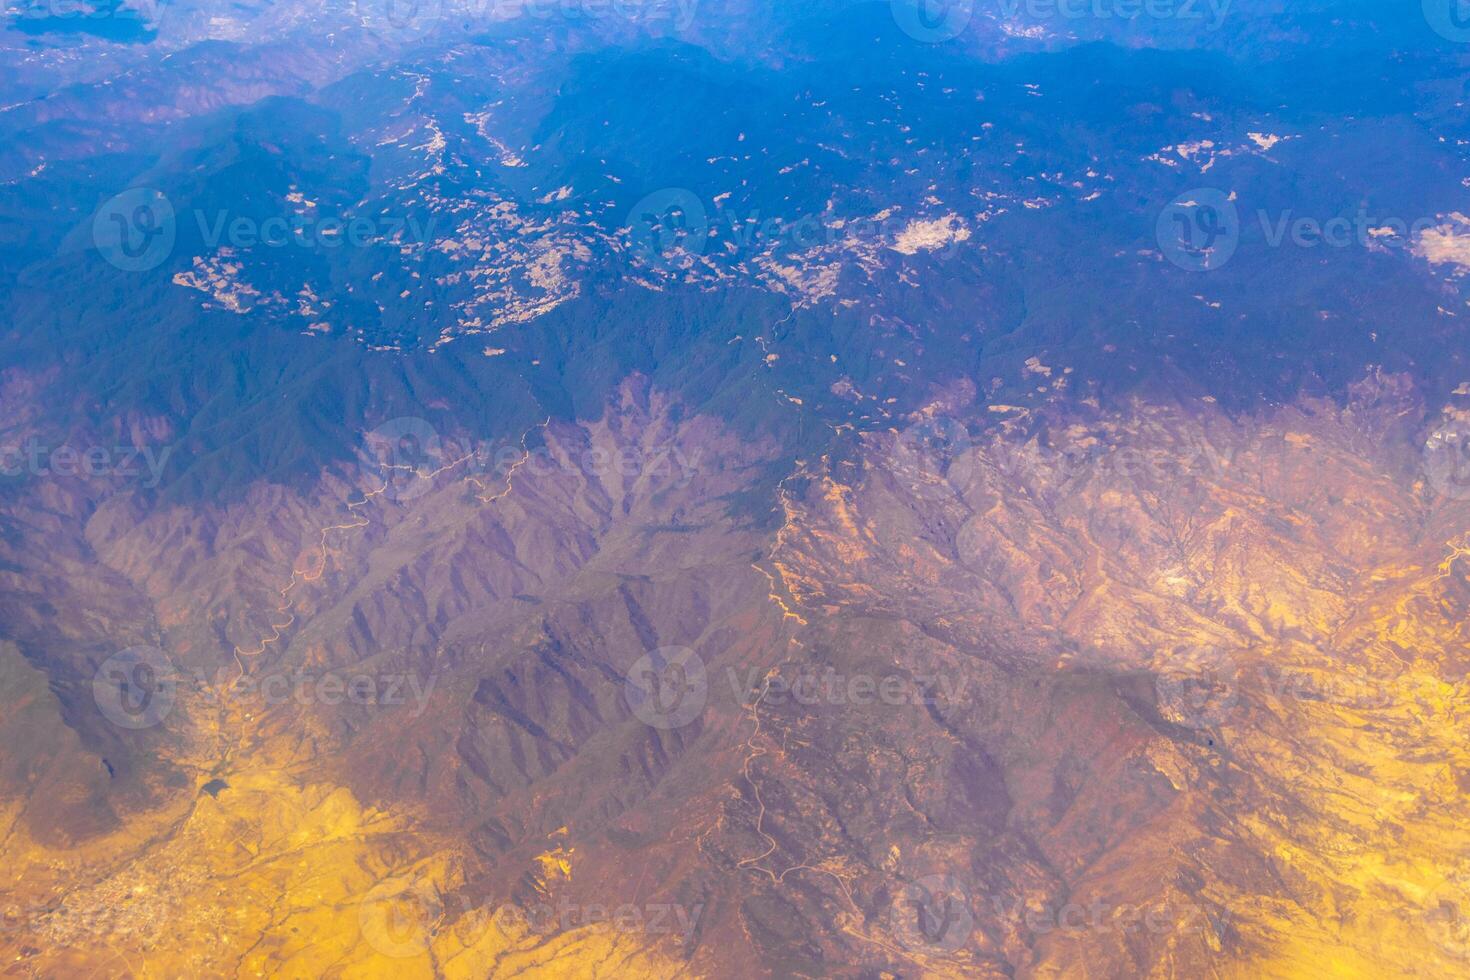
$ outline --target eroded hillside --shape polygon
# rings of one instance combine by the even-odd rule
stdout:
[[[836,436],[827,455],[792,462],[631,378],[596,423],[537,425],[515,445],[487,447],[401,421],[366,436],[360,465],[326,472],[309,495],[262,485],[229,504],[132,512],[124,494],[88,515],[57,484],[48,536],[21,532],[7,545],[11,574],[76,598],[32,619],[25,640],[4,650],[8,727],[39,744],[28,767],[7,769],[8,953],[30,975],[110,962],[117,971],[316,975],[729,975],[735,949],[743,974],[1108,975],[1449,975],[1467,954],[1465,617],[1470,597],[1465,494],[1415,434],[1432,424],[1406,378],[1371,373],[1344,403],[1310,400],[1233,418],[1212,406],[1137,403],[1126,413],[1087,407],[986,427],[955,391],[896,431]],[[744,500],[780,471],[777,521],[760,522]],[[115,635],[143,652],[117,662]]]

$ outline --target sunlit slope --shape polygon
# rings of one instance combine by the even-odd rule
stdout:
[[[9,713],[55,735],[30,771],[7,771],[6,955],[23,971],[333,976],[859,975],[874,970],[940,976],[1446,976],[1464,970],[1467,808],[1464,625],[1470,600],[1466,503],[1415,443],[1428,419],[1404,379],[1372,374],[1342,403],[1307,400],[1246,416],[1138,402],[1125,413],[1079,403],[985,430],[961,390],[897,431],[837,436],[827,454],[789,461],[632,380],[594,423],[539,425],[494,471],[443,458],[384,492],[367,471],[328,471],[312,496],[261,486],[220,507],[161,511],[135,523],[104,507],[86,525],[100,570],[79,574],[68,547],[14,551],[11,559],[64,582],[76,601],[31,623],[25,663],[11,649],[3,677]],[[121,731],[88,686],[74,687],[98,621],[143,637],[150,622],[179,678],[173,708],[151,728]],[[626,681],[641,656],[658,647],[692,649],[706,667],[706,702],[679,723],[651,724],[633,708]],[[356,702],[307,685],[273,700],[230,693],[238,678],[315,677],[332,670],[411,682],[398,701]],[[954,932],[926,933],[905,915],[916,886],[948,888]],[[773,472],[784,473],[773,524],[747,517]],[[44,647],[61,682],[50,696],[32,656]],[[624,469],[585,465],[591,458],[636,461]]]
[[[810,652],[792,658],[855,665],[866,655],[855,638],[877,635],[917,671],[952,672],[982,694],[944,704],[925,721],[991,761],[990,795],[1005,815],[986,831],[961,831],[961,855],[985,925],[1018,944],[995,954],[1049,975],[1117,975],[1116,963],[1150,975],[1308,976],[1452,976],[1466,970],[1470,791],[1465,621],[1470,609],[1470,509],[1411,452],[1416,403],[1402,379],[1369,377],[1344,407],[1312,401],[1244,418],[1142,405],[1131,415],[1107,414],[947,447],[941,458],[917,452],[906,434],[871,440],[856,463],[821,462],[788,496],[783,543],[772,558],[786,600],[812,621]],[[1005,911],[1011,898],[1042,908],[1100,897],[1112,907],[1165,899],[1212,922],[1209,930],[1138,930],[1030,928]],[[817,767],[789,753],[782,772],[805,787],[823,783]],[[954,778],[959,757],[909,758],[939,781]],[[913,839],[933,844],[942,828],[929,827]],[[792,812],[783,819],[813,821],[817,814]],[[915,875],[941,866],[920,860]]]

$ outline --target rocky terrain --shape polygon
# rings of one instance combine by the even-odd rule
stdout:
[[[1251,3],[1146,22],[974,5],[961,25],[898,2],[556,5],[183,3],[6,8],[0,105],[0,947],[7,975],[393,977],[1437,977],[1470,975],[1470,636],[1470,360],[1463,46],[1443,22],[1342,3]]]
[[[549,425],[487,467],[445,438],[434,454],[385,482],[364,467],[324,476],[313,492],[130,518],[103,507],[84,522],[91,580],[67,575],[76,599],[37,621],[25,646],[76,644],[75,674],[88,673],[87,634],[130,628],[156,651],[168,707],[137,732],[79,724],[13,646],[7,650],[8,727],[38,748],[7,782],[27,800],[7,817],[9,950],[25,972],[46,975],[116,956],[119,970],[483,976],[533,969],[725,976],[735,947],[745,971],[780,976],[878,969],[939,975],[1298,975],[1326,963],[1342,975],[1447,975],[1463,962],[1465,766],[1466,501],[1412,450],[1425,407],[1407,378],[1372,374],[1341,404],[1306,401],[1248,418],[1174,404],[1089,413],[970,438],[966,391],[944,395],[903,430],[870,435],[796,464],[779,486],[784,518],[772,529],[739,517],[730,500],[777,457],[631,378],[596,424]],[[640,657],[684,650],[689,706],[636,697]],[[23,582],[64,575],[65,549],[9,553]],[[178,553],[181,536],[211,544]]]

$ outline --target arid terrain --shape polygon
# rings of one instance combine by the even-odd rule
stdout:
[[[157,684],[134,732],[105,722],[89,733],[12,643],[5,652],[8,743],[35,747],[7,770],[7,953],[26,974],[60,975],[95,967],[139,974],[502,976],[543,969],[561,974],[724,975],[727,949],[743,948],[744,970],[775,976],[886,970],[898,975],[1452,975],[1467,952],[1464,834],[1470,795],[1465,712],[1470,499],[1412,453],[1424,409],[1407,378],[1369,375],[1345,404],[1306,401],[1248,418],[1166,404],[1018,423],[972,440],[922,438],[964,424],[972,392],[946,392],[903,429],[836,443],[779,482],[783,517],[774,529],[740,518],[730,501],[772,463],[772,447],[742,440],[631,378],[594,424],[548,425],[497,474],[440,446],[439,461],[375,486],[370,467],[324,475],[305,497],[262,486],[231,507],[163,509],[139,521],[118,504],[76,521],[65,488],[26,517],[53,530],[8,547],[11,582],[58,582],[54,608],[23,611],[26,643],[76,649],[75,685],[92,684],[82,650],[100,628],[158,652]],[[688,704],[636,698],[637,660],[674,648],[690,652]]]
[[[0,41],[0,352],[0,961],[13,977],[1317,978],[1470,977],[1470,97],[1470,32],[1453,12],[1332,0],[1054,4],[876,2],[248,3],[26,2],[6,7]]]

